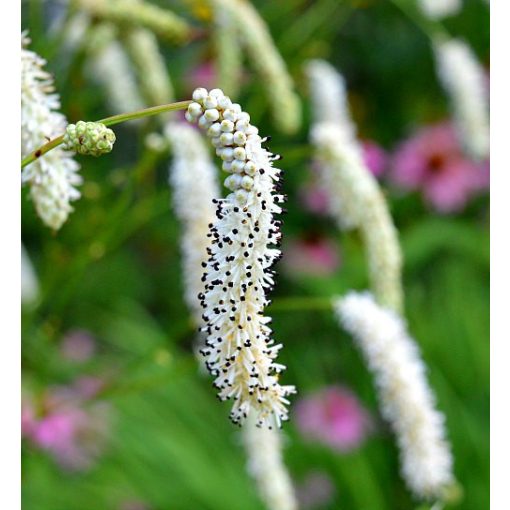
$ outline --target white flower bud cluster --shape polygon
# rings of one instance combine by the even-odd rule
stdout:
[[[337,299],[334,306],[339,320],[345,329],[352,334],[376,380],[382,407],[382,414],[390,423],[398,439],[402,468],[402,475],[413,492],[419,497],[427,499],[443,499],[454,482],[452,467],[453,462],[450,447],[445,437],[445,420],[443,415],[435,409],[435,400],[426,380],[425,367],[416,344],[406,331],[406,327],[401,318],[393,311],[380,307],[369,293],[350,292],[346,297]]]
[[[43,68],[46,62],[34,52],[28,50],[29,39],[22,33],[21,50],[21,151],[23,157],[38,149],[43,144],[61,134],[66,127],[66,119],[58,110],[60,106],[58,95],[53,93],[54,87],[52,78]],[[76,188],[82,181],[78,173],[79,165],[61,147],[57,147],[24,168],[22,172],[22,183],[30,185],[30,196],[38,214],[45,224],[55,230],[60,228],[73,210],[69,203],[79,198],[80,194]]]
[[[435,50],[438,75],[443,86],[450,98],[453,110],[454,118],[461,140],[467,153],[473,158],[479,160],[487,158],[489,154],[490,139],[489,134],[489,114],[488,93],[484,71],[472,51],[464,41],[456,39],[435,41]]]
[[[298,506],[291,479],[284,463],[282,455],[282,430],[269,430],[264,428],[256,427],[254,420],[250,418],[243,428],[243,441],[247,454],[247,468],[249,473],[255,481],[261,498],[268,510],[296,510]]]
[[[321,187],[327,192],[331,214],[342,229],[360,229],[367,251],[371,285],[379,301],[397,310],[402,308],[403,298],[401,284],[401,257],[397,233],[385,200],[376,180],[364,163],[360,147],[355,137],[355,128],[349,117],[347,105],[339,104],[339,100],[346,100],[344,80],[328,63],[321,61],[313,61],[307,69],[310,80],[315,119],[310,137],[316,152]],[[332,103],[332,113],[328,108]]]
[[[116,139],[114,132],[103,124],[98,122],[90,122],[78,121],[78,124],[69,124],[66,129],[63,145],[64,149],[71,150],[83,155],[99,156],[111,152]]]
[[[277,158],[261,146],[264,141],[250,122],[250,116],[223,94],[220,89],[207,90],[200,88],[194,91],[193,100],[186,113],[187,120],[198,125],[206,133],[222,162],[222,168],[230,174],[225,183],[232,192],[225,199],[215,200],[217,221],[210,224],[211,243],[208,249],[209,259],[204,263],[205,271],[202,280],[206,288],[198,296],[204,312],[202,317],[206,325],[201,329],[207,333],[206,347],[202,350],[208,369],[216,378],[214,382],[220,400],[232,399],[234,403],[230,416],[234,423],[241,424],[249,414],[253,413],[259,426],[275,427],[288,418],[287,395],[295,391],[294,386],[280,386],[277,375],[286,367],[275,362],[281,344],[274,345],[269,325],[271,319],[262,313],[269,302],[266,295],[274,286],[274,272],[270,270],[271,265],[282,256],[280,251],[272,246],[279,244],[281,235],[279,230],[281,222],[273,218],[283,210],[277,204],[284,201],[284,196],[273,192],[279,190],[281,183],[281,171],[272,165]]]
[[[239,35],[260,80],[264,82],[264,90],[267,92],[275,126],[283,132],[290,134],[298,131],[301,121],[301,106],[299,97],[294,89],[294,84],[283,59],[275,46],[270,33],[266,25],[250,2],[242,0],[212,0],[215,9],[226,12],[235,26],[239,27]]]
[[[185,300],[192,312],[197,325],[201,323],[202,309],[197,299],[197,295],[203,290],[202,276],[203,270],[202,264],[207,258],[209,224],[214,221],[216,208],[212,201],[221,196],[216,177],[216,168],[211,160],[206,146],[199,132],[194,128],[184,123],[170,122],[165,129],[165,134],[171,145],[173,156],[169,177],[173,192],[173,201],[176,214],[182,224],[181,245],[183,265],[183,272],[185,280]]]
[[[462,6],[462,0],[418,0],[418,4],[420,9],[424,15],[431,19],[440,19],[448,16],[452,16],[456,14],[461,10]]]

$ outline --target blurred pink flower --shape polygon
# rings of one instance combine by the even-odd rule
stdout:
[[[375,142],[371,140],[365,140],[361,142],[362,147],[363,157],[365,164],[372,174],[377,177],[381,176],[385,169],[386,169],[388,157],[384,149]]]
[[[311,509],[321,507],[330,503],[335,494],[335,486],[333,481],[325,472],[313,471],[308,473],[304,480],[296,487],[296,492],[299,503],[299,508],[306,509]]]
[[[22,404],[22,434],[36,446],[46,451],[64,468],[72,470],[83,470],[89,468],[102,451],[108,430],[110,410],[109,406],[103,403],[91,403],[86,400],[92,395],[91,389],[83,390],[84,379],[77,384],[70,386],[58,386],[49,389],[42,399],[40,405],[42,411],[40,416],[34,416],[33,407]],[[94,378],[88,378],[89,383]]]
[[[77,329],[68,332],[63,338],[61,343],[60,350],[64,358],[70,361],[82,363],[91,359],[95,353],[96,349],[96,343],[94,338],[88,331]]]
[[[336,244],[332,240],[325,238],[315,236],[303,239],[288,242],[284,249],[284,257],[282,262],[284,270],[291,274],[304,274],[318,276],[325,276],[334,273],[339,266],[340,262],[340,258]]]
[[[192,68],[186,75],[186,86],[188,89],[188,95],[190,96],[194,89],[198,87],[203,87],[208,90],[214,88],[216,85],[216,70],[212,61],[207,61]]]
[[[297,426],[303,436],[311,440],[315,440],[342,452],[351,450],[359,446],[368,433],[371,427],[371,422],[367,411],[363,408],[354,394],[347,389],[339,386],[326,387],[311,395],[297,401],[295,408]]]
[[[427,203],[439,212],[446,213],[460,211],[472,196],[488,187],[489,181],[489,162],[477,163],[466,158],[463,154],[453,127],[450,123],[442,123],[422,128],[412,137],[404,142],[398,147],[393,159],[390,177],[395,184],[406,190],[421,190]]]
[[[315,181],[302,187],[300,191],[301,199],[305,207],[311,212],[321,215],[328,215],[328,195],[326,191],[319,186]]]

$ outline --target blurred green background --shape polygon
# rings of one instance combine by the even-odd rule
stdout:
[[[49,450],[23,439],[23,496],[25,510],[90,510],[263,509],[247,470],[238,430],[227,419],[229,405],[217,403],[209,375],[201,372],[193,354],[195,330],[183,299],[178,223],[172,209],[172,194],[167,182],[171,153],[152,151],[144,142],[146,135],[160,128],[156,119],[143,124],[118,126],[114,152],[98,159],[77,156],[85,182],[68,223],[55,235],[41,224],[24,189],[22,239],[40,280],[39,303],[23,309],[23,399],[38,417],[53,410],[52,395],[85,379],[99,382],[101,389],[83,400],[83,413],[98,413],[101,432],[83,439],[94,455],[85,467],[64,465]],[[351,339],[338,326],[330,311],[295,305],[299,301],[368,287],[364,255],[358,234],[341,234],[332,220],[306,210],[300,196],[311,179],[311,152],[307,142],[310,123],[310,102],[302,64],[309,58],[325,58],[347,77],[352,112],[362,138],[374,140],[389,153],[416,128],[449,118],[448,103],[436,80],[429,39],[390,1],[286,0],[252,2],[267,23],[296,83],[306,115],[298,134],[284,137],[274,129],[261,88],[265,85],[248,68],[239,100],[263,134],[272,134],[271,149],[283,155],[289,211],[284,224],[284,254],[302,239],[328,239],[338,259],[334,268],[311,274],[284,263],[269,313],[273,316],[275,337],[284,344],[280,360],[288,367],[282,380],[299,388],[295,401],[328,385],[348,387],[372,416],[373,430],[354,450],[340,452],[306,438],[293,419],[283,428],[286,436],[285,460],[296,486],[306,493],[306,482],[314,472],[331,482],[322,500],[303,503],[305,508],[401,510],[417,507],[400,478],[395,440],[379,416],[371,378]],[[399,191],[383,174],[380,178],[399,232],[404,256],[405,307],[411,333],[420,344],[440,409],[445,413],[455,459],[455,473],[465,493],[457,508],[476,510],[488,507],[489,451],[489,316],[489,214],[487,193],[481,193],[455,214],[440,214],[422,201],[421,194]],[[63,3],[30,0],[22,3],[23,28],[30,31],[31,48],[47,59],[69,122],[109,116],[108,98],[86,72],[84,53],[62,51]],[[213,58],[206,24],[194,18],[185,2],[156,2],[175,10],[206,31],[204,36],[180,48],[160,42],[179,100],[188,98],[192,89],[188,75]],[[488,67],[489,12],[485,1],[465,0],[462,12],[443,23],[450,32],[467,40],[483,64]],[[78,331],[92,352],[78,357],[65,340]]]

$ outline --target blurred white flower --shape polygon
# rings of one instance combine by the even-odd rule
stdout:
[[[243,441],[247,452],[248,472],[254,478],[260,495],[268,510],[296,510],[298,506],[292,482],[283,460],[282,453],[282,431],[257,427],[254,420],[250,417],[243,428]]]
[[[54,91],[53,78],[44,69],[46,61],[27,48],[30,41],[25,33],[21,33],[21,156],[25,157],[48,141],[63,133],[66,125],[66,119],[58,110],[60,106],[59,97]],[[79,166],[65,150],[57,147],[24,168],[22,172],[22,183],[30,185],[30,195],[38,214],[45,224],[55,230],[59,229],[67,219],[73,209],[69,203],[79,198],[80,194],[74,186],[79,185],[82,181],[78,173]]]
[[[284,60],[275,46],[267,26],[251,3],[243,0],[212,0],[216,12],[222,11],[230,18],[230,22],[237,26],[240,40],[248,53],[251,63],[258,74],[258,79],[264,82],[263,90],[267,93],[275,125],[284,133],[295,133],[301,124],[301,106],[299,96],[296,94],[293,81],[288,71]]]
[[[444,17],[451,16],[457,14],[461,10],[462,6],[462,0],[418,0],[418,4],[422,12],[428,17],[432,19],[439,19]]]
[[[354,338],[375,378],[381,403],[382,414],[390,423],[396,435],[400,450],[402,474],[411,489],[417,496],[427,499],[444,498],[448,489],[454,482],[452,467],[453,462],[449,444],[446,439],[444,415],[435,409],[435,399],[426,380],[425,367],[416,344],[406,331],[406,326],[398,314],[377,304],[371,294],[350,292],[346,297],[337,299],[334,305],[337,316],[343,326]]]
[[[484,159],[489,155],[489,110],[488,93],[484,71],[470,48],[464,41],[456,39],[442,40],[436,40],[434,45],[437,63],[437,70],[441,82],[450,99],[452,105],[455,123],[462,143],[467,153],[472,157],[479,160]]]
[[[39,285],[37,275],[30,259],[23,245],[21,245],[21,301],[23,305],[32,305],[37,301],[39,294]]]
[[[219,198],[220,193],[216,177],[216,168],[212,162],[206,146],[200,134],[195,128],[183,123],[172,122],[167,124],[165,131],[166,136],[170,142],[173,155],[169,178],[173,191],[173,201],[176,214],[182,223],[181,244],[186,303],[193,312],[197,325],[201,322],[201,307],[197,296],[204,289],[201,281],[203,270],[202,263],[208,259],[207,255],[209,224],[214,221],[216,208],[212,200]]]
[[[326,192],[329,210],[341,229],[352,229],[357,228],[361,231],[367,252],[371,284],[379,301],[397,310],[402,308],[403,298],[401,284],[401,257],[397,233],[383,195],[375,177],[366,165],[361,146],[356,139],[356,129],[349,115],[346,99],[345,83],[341,75],[327,61],[310,61],[307,67],[311,90],[314,122],[311,129],[310,138],[316,154],[317,167],[321,188]]]

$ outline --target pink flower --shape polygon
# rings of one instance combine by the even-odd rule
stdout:
[[[328,193],[316,183],[313,182],[302,187],[300,191],[301,199],[307,210],[319,215],[326,215],[329,213],[328,204]]]
[[[362,146],[363,157],[365,164],[372,174],[377,177],[381,176],[386,168],[387,164],[387,155],[383,148],[375,142],[371,140],[366,140],[361,142]]]
[[[402,188],[408,190],[421,190],[427,203],[439,212],[448,213],[462,210],[472,196],[487,188],[489,183],[489,167],[488,162],[480,164],[467,159],[462,152],[453,127],[450,123],[442,123],[423,128],[412,137],[401,144],[394,155],[390,177],[393,182]]]
[[[330,239],[314,236],[309,238],[289,242],[284,249],[283,267],[289,274],[304,274],[318,276],[326,276],[335,272],[340,263],[340,258],[336,244]]]
[[[307,474],[305,478],[296,488],[296,492],[299,503],[299,508],[308,509],[318,508],[330,503],[334,496],[335,492],[335,486],[331,478],[325,473],[317,471],[312,471]]]
[[[303,436],[310,440],[315,440],[341,452],[349,451],[359,446],[369,431],[371,424],[369,416],[352,392],[339,386],[326,387],[311,395],[298,401],[295,408],[297,426]]]
[[[191,96],[193,90],[199,87],[203,87],[208,90],[215,87],[217,79],[214,65],[211,61],[207,61],[200,64],[191,69],[186,76],[186,85],[188,89],[188,95]]]
[[[87,331],[78,329],[76,330],[72,330],[67,333],[62,340],[60,348],[63,357],[68,360],[74,362],[82,363],[90,360],[95,353],[96,345],[94,337]]]
[[[40,404],[42,411],[41,416],[36,417],[31,407],[27,407],[24,415],[22,411],[22,434],[34,445],[46,451],[64,468],[72,470],[83,470],[89,468],[101,452],[103,447],[109,422],[109,407],[103,403],[91,403],[86,401],[92,393],[91,387],[84,390],[84,384],[93,380],[93,378],[84,378],[75,386],[62,386],[51,388],[43,397]]]

